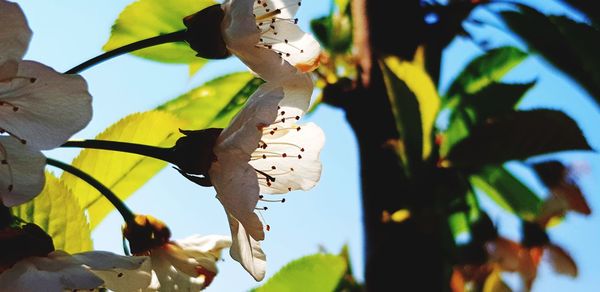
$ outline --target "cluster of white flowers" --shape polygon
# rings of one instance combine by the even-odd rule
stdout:
[[[263,224],[256,212],[264,209],[257,203],[280,202],[285,200],[267,198],[260,194],[282,194],[295,190],[308,190],[318,182],[321,172],[319,154],[324,142],[324,133],[313,123],[301,125],[298,121],[308,109],[314,85],[308,73],[319,65],[320,47],[314,38],[300,29],[294,16],[301,4],[300,0],[227,0],[221,6],[225,15],[221,27],[227,49],[266,82],[250,97],[244,107],[218,137],[214,149],[215,160],[209,170],[210,179],[227,214],[232,236],[195,236],[179,241],[169,241],[170,233],[162,241],[131,257],[99,251],[94,251],[71,255],[61,251],[53,251],[44,256],[27,256],[8,266],[0,266],[0,291],[61,291],[67,289],[94,289],[102,287],[117,291],[169,291],[173,290],[196,291],[208,286],[217,272],[216,263],[223,248],[230,248],[230,253],[258,282],[265,277],[266,257],[260,246],[265,237]],[[4,0],[0,0],[0,202],[8,208],[26,202],[41,192],[44,186],[45,157],[40,151],[58,147],[87,125],[92,116],[91,99],[85,80],[81,76],[61,74],[37,62],[22,60],[32,34],[19,5]],[[135,218],[145,220],[150,220],[148,215]]]

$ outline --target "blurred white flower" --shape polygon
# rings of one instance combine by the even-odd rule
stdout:
[[[5,206],[13,206],[28,201],[41,192],[44,184],[43,168],[46,160],[40,151],[54,148],[62,144],[75,133],[87,125],[92,116],[91,99],[85,80],[78,75],[63,75],[46,66],[36,62],[22,60],[31,37],[31,31],[20,7],[16,3],[0,0],[0,133],[5,134],[0,136],[0,199]]]
[[[126,257],[107,252],[99,251],[86,252],[72,255],[62,251],[54,251],[44,257],[28,257],[19,261],[10,268],[0,273],[0,286],[2,291],[22,292],[39,291],[61,292],[65,290],[107,288],[116,291],[136,291],[149,286],[151,278],[150,269],[150,260],[146,257]]]
[[[195,235],[184,239],[170,242],[149,251],[152,262],[153,280],[149,290],[172,291],[199,291],[209,286],[218,272],[216,264],[216,261],[220,259],[221,250],[231,246],[231,240],[229,237],[216,235],[204,236]]]
[[[281,86],[266,82],[248,100],[244,107],[220,135],[214,148],[215,159],[209,170],[209,177],[217,192],[217,197],[223,205],[228,217],[233,242],[230,252],[231,256],[237,261],[258,281],[263,280],[265,273],[266,257],[258,241],[264,240],[263,225],[255,211],[265,209],[256,206],[258,202],[283,202],[284,199],[273,200],[264,197],[259,193],[274,194],[283,194],[293,190],[308,190],[318,183],[321,172],[320,151],[324,143],[324,135],[321,129],[314,124],[300,125],[296,124],[305,110],[294,105],[304,102],[296,100],[305,98],[301,95],[284,96],[284,91]]]
[[[231,240],[228,236],[212,235],[206,236],[194,235],[181,240],[171,241],[169,228],[162,222],[152,216],[136,215],[135,224],[129,223],[124,229],[124,235],[128,240],[134,254],[149,256],[151,260],[152,282],[146,291],[199,291],[209,286],[218,272],[216,263],[220,258],[221,250],[231,246]]]

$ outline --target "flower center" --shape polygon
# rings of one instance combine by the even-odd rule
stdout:
[[[278,177],[282,178],[293,173],[294,169],[295,160],[303,159],[303,155],[306,150],[304,146],[297,144],[297,140],[291,134],[295,134],[303,129],[294,122],[300,119],[300,116],[287,113],[278,107],[278,114],[275,122],[267,127],[262,128],[262,137],[257,146],[257,148],[251,155],[250,163],[255,169],[258,174],[259,183],[271,188]],[[292,186],[280,185],[285,184],[289,181],[285,179],[280,179],[278,187],[287,188],[288,192],[292,190]],[[284,202],[286,199],[276,200],[267,200],[261,197],[261,201],[270,202]]]
[[[294,25],[298,23],[298,19],[292,17],[301,5],[301,1],[294,2],[290,1],[285,1],[285,3],[280,3],[281,7],[275,7],[273,3],[265,0],[256,0],[254,7],[254,15],[256,20],[256,24],[261,34],[257,47],[269,49],[276,53],[285,60],[299,69],[303,71],[305,64],[297,64],[292,59],[299,54],[303,54],[304,50],[301,46],[299,41],[291,38],[295,36],[296,31],[288,26],[290,23]]]

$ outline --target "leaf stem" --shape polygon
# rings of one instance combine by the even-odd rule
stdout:
[[[161,160],[172,163],[174,163],[173,156],[173,152],[172,148],[165,148],[146,145],[133,143],[104,140],[82,140],[80,141],[69,141],[60,146],[63,147],[86,148],[94,149],[109,150],[130,153],[137,154]]]
[[[101,194],[109,200],[118,211],[126,222],[133,222],[135,218],[135,214],[125,205],[123,201],[116,196],[113,192],[96,179],[85,172],[71,165],[55,160],[51,158],[47,158],[47,164],[59,168],[76,176],[89,184],[93,187],[97,189]]]
[[[185,41],[187,34],[187,29],[183,29],[178,31],[138,41],[115,49],[95,57],[72,68],[65,72],[65,74],[77,74],[97,64],[105,61],[117,56],[138,50],[162,44],[176,42],[181,42]]]

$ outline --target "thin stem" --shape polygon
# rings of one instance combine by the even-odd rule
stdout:
[[[134,222],[135,215],[114,193],[100,182],[88,174],[77,168],[68,164],[49,158],[47,158],[47,164],[54,166],[72,174],[78,177],[89,184],[93,187],[97,189],[101,194],[109,200],[122,216],[125,222]]]
[[[173,163],[173,155],[172,148],[165,148],[146,145],[132,143],[103,140],[83,140],[79,141],[68,141],[60,147],[88,148],[95,149],[109,150],[130,153],[137,154]]]
[[[104,53],[80,64],[65,72],[65,74],[76,74],[82,72],[88,68],[117,56],[138,50],[145,48],[167,43],[177,42],[181,42],[185,41],[187,34],[187,30],[183,29],[172,33],[157,36],[135,42]]]

